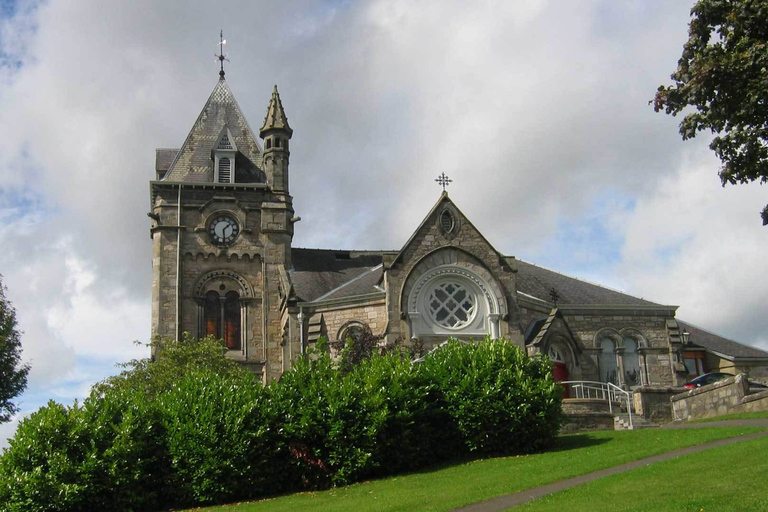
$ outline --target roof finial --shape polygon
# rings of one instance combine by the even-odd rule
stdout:
[[[443,187],[443,192],[449,184],[452,183],[453,180],[446,176],[444,172],[434,180],[436,182]]]
[[[220,63],[220,70],[219,74],[222,81],[225,76],[225,72],[223,66],[223,62],[225,61],[229,62],[227,55],[223,53],[223,47],[226,43],[226,41],[223,37],[223,30],[220,31],[220,43],[219,41],[220,50],[219,54],[215,54]]]

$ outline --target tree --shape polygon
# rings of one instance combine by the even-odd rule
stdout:
[[[158,356],[154,359],[136,359],[117,365],[124,370],[119,374],[94,385],[92,389],[92,395],[102,395],[112,389],[117,388],[141,392],[149,399],[154,399],[158,394],[170,390],[177,381],[195,371],[208,370],[226,377],[235,377],[248,372],[234,361],[224,356],[225,349],[221,341],[212,336],[198,339],[185,332],[180,342],[168,338],[156,337],[150,344]]]
[[[10,302],[5,296],[5,288],[2,283],[2,277],[0,274],[0,423],[8,422],[13,414],[18,413],[18,407],[12,400],[20,394],[26,388],[29,369],[29,364],[20,364],[21,352],[20,334],[16,325],[16,313]]]
[[[671,76],[674,85],[659,87],[652,102],[656,112],[663,110],[674,116],[682,112],[688,107],[694,107],[696,111],[687,111],[680,124],[680,133],[684,140],[695,137],[697,133],[708,129],[716,135],[709,146],[723,163],[719,173],[723,185],[758,181],[768,183],[768,0],[698,0],[692,8],[688,40],[684,45],[677,69]],[[763,225],[768,224],[768,205],[761,212]]]

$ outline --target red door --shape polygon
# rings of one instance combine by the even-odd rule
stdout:
[[[569,380],[568,377],[568,373],[566,365],[564,362],[557,362],[557,361],[553,363],[553,377],[556,382],[561,382]],[[564,386],[563,398],[569,398],[568,388]]]

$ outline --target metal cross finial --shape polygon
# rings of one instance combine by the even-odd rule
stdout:
[[[223,53],[223,48],[227,41],[223,37],[223,29],[220,32],[220,43],[219,41],[220,50],[219,54],[215,54],[220,63],[220,69],[219,76],[220,74],[220,79],[224,79],[225,74],[223,66],[223,62],[225,61],[229,62],[227,55]]]
[[[439,185],[441,185],[444,191],[449,184],[452,183],[453,180],[446,176],[444,172],[435,180]]]
[[[557,301],[561,298],[559,294],[554,287],[550,290],[549,294],[551,299],[555,306],[557,305]]]

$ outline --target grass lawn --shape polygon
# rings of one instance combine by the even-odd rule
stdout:
[[[320,492],[302,493],[262,501],[210,508],[206,510],[270,512],[299,510],[306,511],[443,511],[471,503],[564,479],[680,448],[723,438],[761,430],[756,427],[677,430],[605,431],[562,436],[558,447],[546,453],[478,460],[424,472],[393,477]]]
[[[621,511],[727,511],[768,510],[768,488],[765,484],[765,475],[768,470],[768,437],[717,448],[673,459],[591,482],[529,503],[513,509],[527,512],[560,511],[578,512]]]
[[[754,412],[738,413],[719,416],[711,418],[702,419],[696,420],[691,421],[690,423],[701,423],[708,422],[729,420],[750,419],[761,419],[768,418],[768,411],[762,411],[758,412]]]

